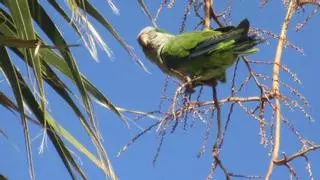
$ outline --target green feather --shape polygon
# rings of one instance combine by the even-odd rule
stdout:
[[[161,58],[165,65],[171,70],[179,72],[179,74],[193,78],[198,78],[202,81],[215,80],[221,80],[225,81],[225,70],[233,64],[239,56],[252,53],[256,51],[256,49],[252,47],[257,44],[257,40],[254,38],[248,37],[247,32],[248,34],[249,23],[245,20],[237,27],[230,26],[225,29],[199,31],[180,34],[171,39],[166,42],[161,51]]]
[[[154,63],[164,72],[179,79],[179,80],[184,81],[186,76],[197,79],[197,81],[193,83],[193,87],[202,84],[212,85],[213,82],[217,80],[224,82],[226,81],[226,77],[225,73],[226,69],[233,65],[239,56],[247,55],[258,51],[254,46],[263,41],[253,36],[248,36],[249,24],[248,20],[244,19],[237,27],[229,26],[212,30],[197,31],[184,33],[174,36],[162,30],[157,29],[147,28],[140,33],[138,39],[140,44],[143,48],[143,50],[147,57]]]

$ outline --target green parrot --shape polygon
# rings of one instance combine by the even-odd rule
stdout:
[[[144,53],[149,60],[156,65],[165,73],[176,78],[181,81],[190,83],[188,89],[192,91],[195,86],[202,85],[206,85],[213,86],[217,81],[226,82],[226,69],[233,65],[237,58],[246,55],[256,52],[258,49],[253,47],[263,41],[254,35],[248,36],[249,26],[249,21],[245,18],[237,27],[229,26],[216,29],[211,29],[200,31],[188,32],[177,35],[170,34],[160,29],[153,27],[146,27],[140,32],[137,39]]]

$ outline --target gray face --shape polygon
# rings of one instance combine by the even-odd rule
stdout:
[[[166,33],[163,31],[154,27],[145,27],[139,34],[137,39],[145,55],[151,62],[155,64],[159,67],[165,72],[167,71],[162,59],[161,58],[161,50],[168,41],[169,39],[173,38],[173,35]]]
[[[158,66],[163,72],[172,76],[174,76],[181,79],[179,75],[174,72],[169,70],[161,57],[161,52],[162,48],[166,45],[166,43],[173,39],[175,36],[159,29],[154,27],[146,27],[139,33],[137,39],[145,55],[148,59],[151,62]]]
[[[138,41],[141,47],[144,49],[152,50],[157,51],[170,39],[174,37],[174,36],[163,31],[157,28],[148,26],[150,27],[147,27],[145,28],[139,33],[138,37]]]
[[[141,47],[142,46],[144,48],[148,47],[148,45],[152,39],[152,34],[155,34],[156,32],[156,28],[149,26],[147,27],[146,27],[142,30],[141,31],[139,34],[137,39]]]

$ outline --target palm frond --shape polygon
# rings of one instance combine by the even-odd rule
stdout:
[[[72,144],[77,150],[81,152],[100,168],[112,179],[117,179],[105,150],[102,144],[91,107],[91,101],[93,97],[100,104],[107,107],[115,113],[123,120],[125,119],[109,99],[101,92],[81,73],[74,57],[71,52],[72,48],[76,48],[79,44],[68,44],[58,29],[58,25],[53,20],[39,1],[25,0],[0,0],[2,7],[0,7],[0,52],[1,58],[0,65],[1,69],[12,89],[15,98],[15,102],[0,90],[0,104],[11,111],[19,113],[22,121],[30,169],[30,178],[34,178],[30,138],[30,133],[28,127],[30,121],[34,122],[44,128],[70,175],[74,180],[77,176],[75,173],[86,179],[86,175],[73,158],[71,152],[64,142],[65,140]],[[46,99],[45,92],[43,87],[46,82],[68,105],[79,120],[85,131],[89,136],[97,150],[99,158],[88,150],[52,117],[46,109]],[[102,16],[94,6],[87,1],[77,1],[69,0],[70,9],[75,13],[78,11],[82,13],[84,18],[87,14],[91,16],[101,24],[108,30],[142,68],[146,69],[139,59],[134,53],[131,48],[120,36],[107,19]],[[35,92],[30,88],[32,84],[28,84],[23,75],[18,71],[18,67],[10,57],[11,52],[15,54],[25,62],[28,75],[28,78],[36,78],[37,92]],[[55,1],[49,0],[49,2],[52,6],[74,29],[75,35],[82,36],[79,26],[69,16],[63,8]],[[72,97],[74,93],[69,86],[59,77],[62,75],[69,78],[80,94],[88,120]],[[44,40],[33,26],[33,22],[37,25],[50,41],[49,43]],[[99,40],[101,45],[105,47],[107,53],[112,52],[100,38]],[[108,1],[109,4],[116,13],[116,9],[112,1]],[[34,118],[26,114],[26,107],[30,110]],[[90,23],[86,25],[91,28],[92,32],[98,34]],[[32,70],[33,74],[31,76],[29,70]]]

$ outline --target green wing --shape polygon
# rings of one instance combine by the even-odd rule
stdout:
[[[178,72],[184,76],[195,77],[199,77],[203,80],[215,79],[220,80],[224,79],[225,70],[233,64],[239,55],[247,54],[254,52],[253,47],[261,41],[253,37],[248,37],[249,21],[244,20],[236,27],[231,26],[214,30],[210,30],[185,33],[181,34],[170,40],[163,46],[161,53],[161,58],[165,65],[170,69]]]
[[[181,61],[186,60],[191,53],[192,50],[202,43],[211,38],[213,38],[217,37],[222,34],[222,33],[218,31],[208,30],[207,31],[203,31],[189,32],[178,35],[168,41],[164,46],[161,53],[161,56],[166,63],[171,67],[175,67],[182,63]]]

